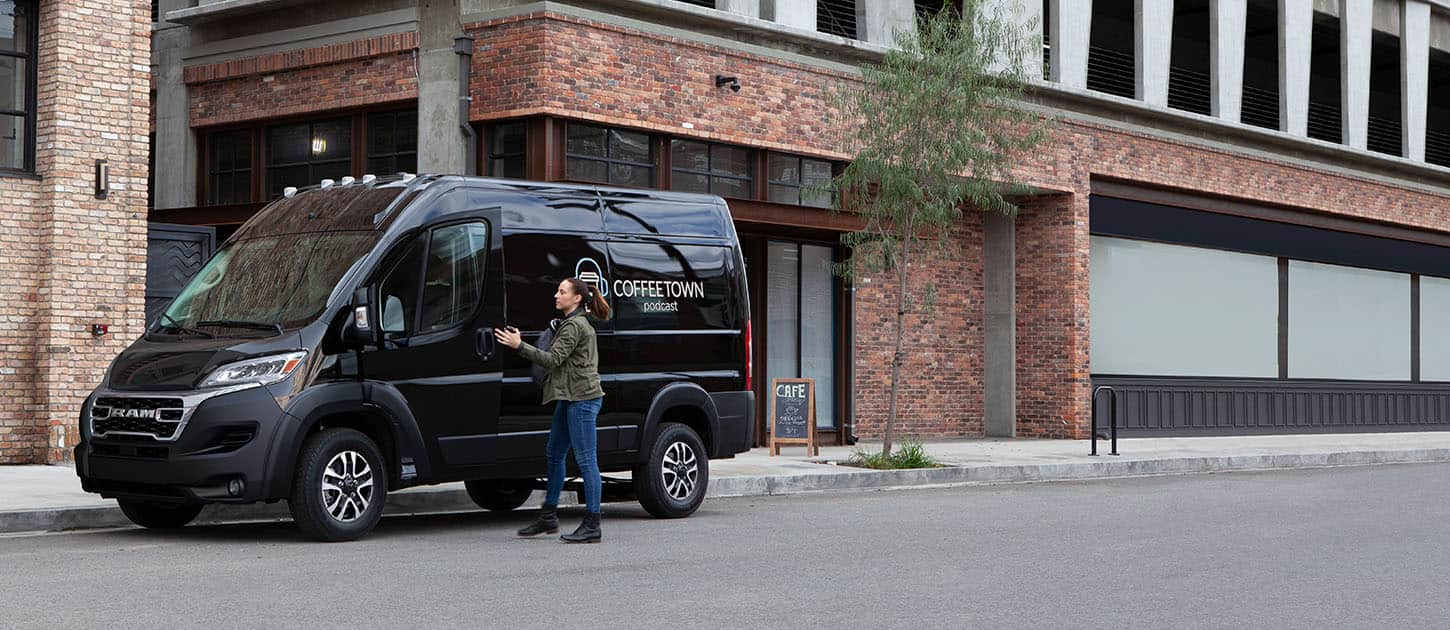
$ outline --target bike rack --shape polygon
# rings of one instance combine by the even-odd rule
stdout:
[[[1105,385],[1094,388],[1091,398],[1091,456],[1098,456],[1097,440],[1109,438],[1099,433],[1098,412],[1098,406],[1099,395],[1105,391],[1108,395],[1109,409],[1109,430],[1111,442],[1111,449],[1109,455],[1119,456],[1117,445],[1117,395],[1115,390],[1110,386]]]

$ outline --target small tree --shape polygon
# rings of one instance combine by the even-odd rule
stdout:
[[[890,400],[882,453],[890,456],[904,359],[905,316],[913,310],[932,311],[937,289],[929,283],[920,298],[911,296],[912,263],[926,249],[944,250],[950,229],[963,217],[963,206],[1010,215],[1018,210],[1008,197],[1028,190],[1013,178],[1012,164],[1046,137],[1046,120],[1021,108],[1021,98],[1030,75],[1040,75],[1041,66],[1027,62],[1034,47],[1040,50],[1040,39],[1007,13],[988,10],[988,0],[963,0],[960,13],[949,7],[920,21],[916,32],[898,33],[898,48],[888,52],[882,62],[862,68],[862,80],[838,93],[838,108],[847,124],[836,126],[846,131],[843,143],[855,152],[851,163],[827,186],[835,195],[835,209],[856,214],[864,221],[864,228],[841,237],[852,257],[836,269],[842,275],[895,272],[898,283]]]

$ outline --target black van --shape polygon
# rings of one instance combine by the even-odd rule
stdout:
[[[493,327],[514,325],[533,341],[555,316],[551,299],[559,280],[577,276],[596,285],[616,311],[610,321],[596,322],[605,400],[597,425],[601,472],[631,471],[631,481],[606,479],[606,499],[635,498],[656,517],[687,517],[705,497],[710,458],[730,458],[753,443],[749,308],[742,254],[725,202],[714,196],[464,177],[399,175],[289,190],[239,229],[136,341],[113,361],[100,387],[83,403],[75,460],[84,490],[115,498],[130,520],[147,527],[183,527],[205,504],[287,500],[298,527],[319,540],[351,540],[368,532],[379,519],[388,490],[462,480],[476,503],[490,510],[514,510],[540,485],[552,408],[541,405],[528,363],[494,340]]]

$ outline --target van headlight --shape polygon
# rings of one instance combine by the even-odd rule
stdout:
[[[198,388],[204,389],[250,383],[268,385],[286,378],[299,366],[307,354],[306,350],[290,353],[271,355],[229,363],[217,368],[204,379]]]

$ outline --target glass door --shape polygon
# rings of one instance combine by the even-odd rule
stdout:
[[[832,272],[833,252],[831,247],[782,241],[768,241],[766,249],[766,347],[767,384],[774,378],[815,378],[817,428],[832,429],[837,426],[835,401],[836,347],[836,283]]]

